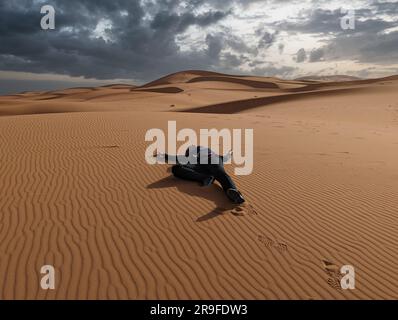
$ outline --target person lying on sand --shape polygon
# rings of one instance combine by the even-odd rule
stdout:
[[[226,172],[224,168],[224,163],[230,159],[232,155],[232,150],[227,155],[223,156],[218,155],[214,152],[211,149],[199,146],[191,146],[186,151],[185,156],[173,156],[166,154],[159,154],[155,155],[160,161],[164,161],[167,163],[176,163],[172,168],[173,175],[181,179],[200,182],[204,186],[210,186],[216,180],[220,183],[226,195],[233,203],[242,204],[245,200],[230,177]]]

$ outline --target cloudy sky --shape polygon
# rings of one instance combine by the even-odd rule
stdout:
[[[113,82],[143,83],[173,72],[189,69],[201,69],[236,74],[251,74],[292,78],[314,74],[319,75],[347,74],[362,77],[374,77],[398,74],[398,1],[356,0],[345,1],[335,0],[297,0],[287,1],[265,0],[37,0],[20,0],[10,1],[0,0],[0,93],[4,93],[82,85],[92,85]],[[47,4],[55,8],[55,30],[42,30],[40,24],[41,17],[40,8]],[[341,28],[341,18],[347,14],[345,10],[355,10],[355,29],[345,29]]]

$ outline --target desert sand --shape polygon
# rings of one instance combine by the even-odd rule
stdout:
[[[187,71],[168,76],[143,86],[118,85],[94,88],[76,88],[51,92],[32,92],[0,97],[0,299],[398,299],[398,76],[379,79],[342,81],[308,80],[291,81],[268,77],[233,76],[201,71]],[[254,170],[251,175],[233,177],[248,201],[239,208],[230,204],[217,184],[204,189],[193,183],[172,178],[168,165],[149,166],[145,161],[145,132],[152,128],[167,128],[167,120],[176,120],[179,127],[199,128],[254,128]],[[56,290],[42,290],[40,286],[40,267],[49,264],[56,269]],[[355,266],[355,290],[341,290],[339,268],[344,265]],[[231,174],[233,166],[226,166]]]

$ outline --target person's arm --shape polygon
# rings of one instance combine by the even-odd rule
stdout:
[[[179,156],[174,155],[169,155],[166,153],[161,153],[153,155],[160,161],[167,163],[175,164],[179,164]]]
[[[227,154],[221,157],[222,158],[222,162],[224,163],[228,162],[231,158],[233,154],[233,152],[231,149]]]

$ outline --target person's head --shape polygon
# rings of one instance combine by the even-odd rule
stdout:
[[[193,145],[189,147],[188,147],[185,153],[185,155],[186,157],[191,156],[195,156],[199,153],[199,149],[200,147]]]

